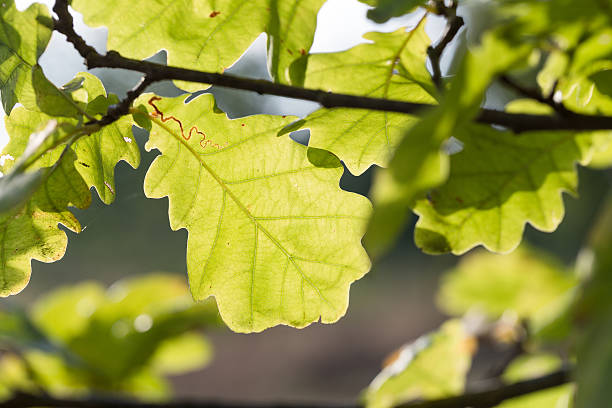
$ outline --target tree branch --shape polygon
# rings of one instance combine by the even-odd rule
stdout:
[[[395,408],[462,408],[466,407],[475,408],[488,408],[493,407],[506,400],[539,391],[559,386],[570,382],[570,371],[567,367],[544,376],[536,378],[518,382],[497,388],[483,390],[443,399],[413,403],[403,404]]]
[[[439,90],[443,89],[440,61],[442,55],[446,47],[454,38],[460,29],[464,24],[464,19],[456,14],[457,3],[454,0],[450,7],[446,7],[443,2],[435,2],[438,13],[444,15],[447,19],[447,23],[444,34],[438,44],[434,47],[432,46],[428,47],[427,52],[429,58],[432,65],[432,79],[434,83]]]
[[[120,103],[110,108],[106,115],[99,120],[90,122],[87,124],[97,124],[101,126],[105,126],[117,120],[123,116],[129,113],[129,110],[133,102],[145,91],[147,87],[155,81],[155,77],[146,74],[135,87],[128,92],[126,98],[120,101]]]
[[[507,75],[502,75],[499,79],[502,84],[513,90],[522,96],[536,100],[536,101],[549,106],[555,110],[559,115],[564,116],[571,115],[571,112],[561,103],[556,102],[554,99],[554,94],[556,86],[553,88],[551,94],[545,97],[537,90],[524,87]]]
[[[249,403],[210,401],[197,401],[189,400],[165,402],[160,403],[139,401],[134,399],[117,398],[94,396],[79,399],[57,398],[49,396],[42,396],[24,393],[17,393],[10,399],[0,403],[0,408],[32,408],[36,407],[63,408],[106,408],[115,406],[125,408],[361,408],[357,405],[353,404],[339,405],[341,404],[311,404],[289,403]]]
[[[36,407],[65,408],[106,408],[110,406],[119,406],[125,408],[363,408],[361,404],[305,403],[238,403],[214,401],[192,401],[187,400],[156,403],[139,401],[132,399],[93,396],[78,399],[58,398],[46,395],[37,395],[18,392],[9,399],[0,403],[0,408],[32,408]],[[490,408],[508,399],[551,388],[564,384],[570,381],[569,369],[565,368],[555,372],[541,377],[494,388],[443,399],[408,403],[399,405],[395,408],[462,408],[466,407],[479,408]]]
[[[108,51],[106,55],[101,55],[84,41],[74,30],[67,0],[57,0],[53,9],[58,18],[54,23],[54,29],[65,35],[70,42],[85,60],[89,68],[103,67],[110,68],[119,68],[144,73],[150,83],[163,80],[179,80],[251,91],[261,94],[273,95],[317,102],[327,108],[341,107],[412,114],[420,114],[435,107],[434,105],[335,93],[279,84],[268,81],[240,77],[224,74],[205,72],[153,63],[124,57],[115,51]],[[571,113],[564,116],[517,114],[482,108],[475,121],[484,124],[502,126],[517,133],[535,130],[612,130],[612,116],[599,116]],[[453,30],[450,30],[444,38],[450,38]],[[442,50],[443,41],[435,47]],[[454,29],[460,29],[457,21]]]

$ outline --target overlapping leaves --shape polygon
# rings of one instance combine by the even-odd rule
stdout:
[[[134,168],[138,167],[140,160],[140,153],[137,144],[133,139],[131,129],[132,123],[131,118],[126,116],[111,124],[100,129],[89,136],[78,139],[72,147],[77,157],[76,168],[88,186],[96,189],[101,200],[107,204],[113,203],[115,196],[114,166],[119,162],[123,160],[127,162]],[[78,89],[71,94],[79,105],[80,110],[85,119],[81,118],[81,122],[90,118],[98,118],[105,114],[108,107],[118,101],[115,95],[107,95],[102,83],[94,75],[87,73],[78,73],[74,79],[79,83]],[[19,108],[7,118],[7,131],[11,137],[9,145],[5,149],[5,153],[15,157],[21,156],[28,136],[54,118],[43,112]],[[79,119],[62,119],[61,124],[79,127]]]
[[[2,181],[15,177],[30,178],[29,190],[23,190],[23,196],[0,215],[1,247],[0,278],[2,282],[0,295],[6,296],[20,292],[29,281],[32,259],[47,262],[57,261],[63,256],[67,243],[66,233],[57,227],[60,223],[76,233],[82,230],[78,221],[69,210],[70,206],[85,208],[89,206],[91,199],[90,187],[95,187],[104,202],[111,203],[114,197],[114,167],[118,161],[124,159],[136,167],[140,159],[137,144],[131,140],[131,120],[124,118],[112,125],[104,128],[87,128],[82,121],[101,116],[115,99],[107,97],[100,81],[90,74],[79,74],[71,93],[56,88],[56,92],[65,92],[80,113],[81,119],[62,118],[56,126],[44,135],[44,140],[33,140],[30,135],[39,135],[38,131],[54,121],[53,117],[40,111],[30,110],[23,107],[16,108],[5,121],[10,140],[3,152],[3,164],[0,169],[5,176]],[[21,170],[27,160],[27,170]]]
[[[430,41],[425,31],[425,18],[412,30],[400,29],[392,33],[370,32],[363,37],[371,42],[359,45],[347,51],[309,55],[305,86],[328,91],[422,103],[435,103],[435,90],[426,66],[427,51]],[[363,110],[337,108],[317,110],[306,118],[303,127],[310,129],[310,146],[331,151],[339,157],[353,174],[360,175],[373,164],[386,166],[406,129],[417,121],[417,117],[411,115]]]
[[[193,304],[182,277],[157,273],[118,282],[108,289],[95,282],[87,282],[54,290],[35,302],[26,314],[13,311],[0,312],[3,322],[16,322],[12,325],[0,324],[0,341],[6,346],[8,341],[13,344],[11,350],[19,350],[18,355],[4,354],[0,360],[0,395],[3,386],[8,392],[40,386],[46,391],[58,396],[80,394],[90,391],[118,391],[132,393],[149,399],[167,396],[169,386],[161,375],[185,372],[203,366],[210,359],[210,347],[204,336],[192,330],[214,326],[218,323],[217,313],[212,302]]]
[[[38,64],[38,60],[47,46],[50,39],[53,24],[48,9],[44,5],[37,3],[32,4],[27,10],[20,12],[16,8],[13,0],[7,0],[0,5],[0,23],[4,29],[0,31],[0,88],[3,107],[6,113],[10,113],[16,103],[20,103],[29,109],[41,111],[54,116],[71,117],[76,117],[80,114],[77,104],[68,93],[55,87],[46,77]]]
[[[387,173],[379,176],[373,188],[375,211],[368,229],[367,244],[375,256],[388,249],[401,230],[411,205],[428,190],[443,183],[449,175],[449,157],[443,150],[443,144],[460,128],[476,115],[486,90],[496,75],[521,63],[530,51],[530,46],[514,47],[492,34],[484,37],[481,44],[466,55],[457,74],[453,79],[445,96],[439,107],[423,116],[419,122],[407,131],[395,152]]]
[[[89,190],[74,166],[76,157],[70,149],[61,154],[61,159],[56,155],[55,160],[60,159],[57,163],[49,163],[54,166],[41,176],[32,190],[27,192],[21,201],[0,215],[0,296],[6,296],[18,293],[27,285],[31,271],[30,261],[34,259],[45,262],[55,262],[63,256],[67,242],[66,233],[57,227],[60,223],[74,232],[80,232],[81,227],[78,221],[68,209],[69,205],[84,209],[90,204],[91,196]],[[1,169],[4,174],[10,169],[13,160],[7,159]],[[44,168],[44,162],[37,165]]]

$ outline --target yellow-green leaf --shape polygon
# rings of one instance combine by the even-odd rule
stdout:
[[[305,86],[326,91],[400,100],[418,103],[435,103],[435,89],[426,68],[427,48],[431,41],[425,32],[425,19],[409,32],[404,27],[392,33],[368,32],[364,37],[370,43],[359,45],[344,52],[315,54],[309,56]],[[416,116],[394,113],[341,108],[331,109],[318,109],[307,117],[301,127],[310,129],[310,146],[331,151],[339,157],[353,174],[360,175],[373,164],[386,166],[406,129],[417,121]]]
[[[342,168],[338,160],[325,151],[307,148],[287,138],[277,138],[278,131],[295,119],[263,115],[231,120],[216,109],[212,95],[203,95],[186,104],[184,97],[162,99],[145,95],[142,100],[153,105],[153,126],[147,149],[159,149],[163,154],[155,159],[145,178],[145,194],[152,198],[169,197],[169,214],[171,229],[188,229],[187,266],[192,294],[197,301],[215,295],[221,315],[230,328],[237,331],[259,331],[281,323],[302,327],[319,319],[325,323],[336,322],[347,310],[349,285],[368,271],[370,262],[360,242],[371,205],[364,197],[340,190],[339,184]]]
[[[168,53],[168,64],[188,68],[206,71],[221,72],[233,64],[260,34],[265,32],[269,35],[270,55],[270,70],[277,81],[285,83],[291,82],[290,68],[296,62],[297,77],[304,76],[298,72],[304,69],[297,61],[307,54],[313,40],[317,13],[324,0],[208,0],[204,1],[180,0],[114,0],[105,2],[105,7],[101,8],[96,0],[74,0],[71,5],[84,15],[85,22],[92,26],[106,25],[109,29],[108,49],[117,51],[126,56],[141,59],[150,57],[164,48]],[[180,87],[190,91],[201,89],[206,85],[180,82]]]
[[[390,408],[415,399],[435,399],[461,394],[464,388],[466,375],[471,363],[471,358],[476,346],[475,340],[466,330],[462,322],[458,320],[450,320],[443,324],[438,331],[422,337],[410,344],[404,346],[394,354],[394,358],[377,376],[365,391],[364,400],[367,408]]]

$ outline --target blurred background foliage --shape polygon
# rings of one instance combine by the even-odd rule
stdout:
[[[194,303],[182,278],[175,275],[153,273],[144,276],[124,279],[107,288],[96,282],[85,282],[60,288],[43,295],[24,312],[19,310],[0,311],[0,337],[5,353],[0,361],[0,394],[7,396],[13,388],[36,392],[40,389],[58,396],[82,395],[88,392],[120,392],[132,394],[147,399],[157,399],[169,396],[170,386],[162,375],[180,374],[202,368],[211,359],[211,344],[198,330],[218,326],[220,322],[214,302]]]
[[[606,169],[579,168],[579,200],[565,195],[566,218],[552,235],[527,228],[524,247],[505,257],[476,250],[462,258],[447,255],[434,257],[421,254],[413,244],[413,223],[408,226],[392,252],[376,262],[368,275],[353,285],[348,315],[335,325],[315,324],[301,331],[281,326],[248,336],[236,334],[220,326],[213,303],[192,304],[185,286],[185,231],[172,232],[167,223],[167,200],[146,200],[141,188],[144,174],[156,153],[143,150],[146,133],[134,130],[144,158],[137,171],[122,162],[117,168],[117,201],[110,207],[95,199],[90,209],[76,212],[85,229],[78,237],[71,233],[66,257],[48,266],[34,262],[32,283],[20,294],[0,303],[0,338],[3,350],[0,362],[0,396],[11,388],[75,395],[90,390],[124,392],[150,399],[168,398],[171,387],[177,396],[227,398],[255,401],[278,399],[351,400],[360,393],[370,405],[383,408],[416,396],[434,398],[460,392],[474,380],[497,374],[508,382],[548,373],[568,361],[575,342],[606,349],[605,332],[611,325],[594,325],[584,318],[585,337],[568,339],[575,316],[568,311],[582,291],[592,293],[581,307],[584,316],[604,302],[606,294],[592,288],[611,287],[609,280],[583,288],[580,278],[605,268],[610,246],[609,238],[599,238],[590,259],[582,250],[610,190],[612,173]],[[354,0],[329,0],[320,11],[313,52],[337,51],[358,44],[362,33],[377,30],[391,31],[403,26],[413,26],[420,15],[406,15],[378,25],[366,18],[367,6]],[[259,113],[306,115],[316,108],[315,104],[221,88],[212,87],[219,106],[232,118]],[[85,68],[71,46],[55,32],[50,46],[41,59],[46,75],[58,86]],[[452,72],[454,61],[490,20],[487,2],[468,2],[460,11],[471,31],[462,31],[442,62],[443,70]],[[262,35],[228,72],[255,78],[267,78],[265,39]],[[501,407],[566,406],[574,386],[567,385],[504,403]],[[121,96],[137,82],[138,74],[95,68],[108,91]],[[346,171],[340,183],[344,189],[368,195],[373,169],[356,178]],[[518,95],[496,83],[487,94],[487,107],[500,108]],[[101,51],[105,48],[105,30],[86,28],[77,17],[78,31]],[[434,41],[439,37],[444,21],[431,17],[426,30]],[[167,97],[181,92],[166,82],[150,89]],[[596,366],[598,353],[583,345],[581,354]],[[301,131],[292,137],[306,143],[309,132]],[[163,51],[151,59],[165,63]],[[394,348],[395,352],[381,370],[381,364]],[[508,364],[517,354],[517,346],[523,356]],[[501,351],[503,362],[491,357]],[[441,323],[448,317],[467,316]],[[441,326],[439,331],[420,336]],[[22,8],[30,2],[16,2]]]

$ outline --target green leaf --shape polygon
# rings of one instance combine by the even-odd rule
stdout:
[[[0,23],[4,27],[0,32],[0,91],[5,112],[9,115],[16,102],[22,102],[24,88],[31,96],[32,92],[32,68],[37,65],[38,59],[46,48],[51,37],[52,21],[48,9],[44,5],[37,3],[32,4],[28,9],[23,12],[18,11],[14,4],[14,0],[6,0],[0,6]]]
[[[504,381],[511,383],[539,377],[550,373],[562,367],[562,360],[556,355],[548,353],[540,353],[536,354],[525,354],[518,357],[511,362],[502,375]]]
[[[501,404],[496,406],[496,408],[531,408],[533,407],[568,408],[574,407],[573,400],[575,392],[575,387],[571,384],[564,385],[532,393],[519,397],[513,398],[505,401]]]
[[[46,294],[33,305],[31,311],[32,321],[49,337],[58,342],[67,342],[84,332],[87,328],[91,315],[106,301],[104,288],[97,282],[84,282],[76,285],[60,288]]]
[[[519,135],[479,125],[471,125],[456,130],[455,137],[465,144],[463,150],[451,157],[451,171],[446,183],[431,191],[428,198],[418,200],[413,211],[420,216],[415,232],[416,245],[429,253],[451,252],[461,254],[478,245],[482,245],[491,251],[510,252],[520,243],[526,221],[539,230],[550,232],[555,230],[563,218],[564,208],[561,193],[565,191],[575,193],[577,185],[576,162],[587,163],[596,145],[608,142],[610,135],[605,133],[598,134],[566,132],[527,132]],[[441,248],[437,243],[440,239],[448,243],[448,248]]]
[[[608,26],[600,30],[597,30],[580,43],[572,53],[572,61],[569,69],[571,73],[579,73],[587,72],[592,69],[593,65],[602,60],[610,60],[612,57],[612,41],[610,41],[612,34],[612,28]]]
[[[83,376],[79,376],[77,371],[71,365],[67,365],[64,360],[60,355],[38,350],[31,350],[23,355],[25,361],[22,362],[23,366],[30,388],[37,390],[43,389],[57,396],[83,395],[87,390],[87,379]]]
[[[151,131],[152,124],[146,107],[142,104],[136,107],[136,111],[132,114],[135,124],[144,129],[148,131]]]
[[[424,6],[429,0],[359,0],[376,8],[367,11],[367,17],[377,23],[384,23],[393,17],[397,17],[411,12],[418,7]]]
[[[0,342],[4,347],[9,346],[21,350],[28,348],[38,348],[53,349],[53,344],[49,340],[33,323],[29,317],[22,311],[18,309],[9,309],[7,310],[0,310]]]
[[[9,399],[12,395],[12,390],[36,391],[36,387],[31,384],[26,367],[22,360],[18,357],[12,354],[4,354],[0,362],[0,371],[2,375],[0,378],[0,401],[4,402],[4,400]]]
[[[31,271],[30,261],[34,259],[45,262],[53,262],[59,260],[65,252],[67,241],[66,233],[58,228],[59,222],[73,232],[80,232],[81,228],[79,222],[68,209],[69,205],[83,209],[90,205],[91,195],[87,186],[75,168],[76,154],[64,145],[54,146],[61,140],[68,141],[78,130],[68,124],[55,125],[55,121],[49,122],[49,117],[45,117],[39,124],[49,126],[49,129],[40,131],[26,120],[30,112],[21,107],[14,110],[11,116],[6,118],[6,125],[11,138],[3,152],[3,162],[0,166],[1,171],[11,178],[13,173],[20,174],[27,164],[31,172],[25,174],[40,172],[40,176],[25,176],[35,178],[35,182],[23,191],[18,201],[14,201],[9,210],[0,214],[0,296],[4,297],[18,293],[27,285]],[[34,131],[31,137],[29,131]]]
[[[43,169],[37,168],[36,170],[27,172],[25,170],[30,166],[36,163],[41,154],[43,154],[52,146],[54,139],[58,139],[61,133],[58,128],[56,120],[49,120],[44,127],[30,135],[23,151],[14,165],[5,163],[7,160],[15,161],[14,157],[10,154],[3,156],[5,161],[2,165],[3,169],[9,169],[9,173],[0,178],[0,214],[8,212],[18,208],[30,198],[50,174],[54,167],[50,167]],[[9,148],[8,150],[14,153],[16,152]],[[43,164],[39,161],[38,165]]]
[[[390,169],[382,169],[377,171],[371,193],[372,198],[375,204],[375,210],[370,220],[365,238],[365,244],[372,256],[376,257],[381,255],[390,247],[403,228],[410,214],[409,209],[414,203],[414,198],[425,191],[444,182],[448,173],[448,157],[440,148],[438,139],[430,136],[437,134],[440,123],[437,112],[433,112],[416,124],[406,135],[403,142],[407,146],[412,146],[411,150],[401,153],[407,164],[414,167],[403,170],[412,175],[410,182],[398,181]],[[439,242],[441,251],[448,251],[448,244],[443,240]]]
[[[76,355],[93,371],[98,373],[100,384],[107,386],[118,383],[136,374],[151,363],[158,349],[166,340],[175,338],[193,329],[214,325],[216,321],[216,310],[211,303],[195,304],[189,295],[183,278],[179,276],[153,274],[148,276],[122,281],[110,288],[107,294],[107,300],[93,311],[86,329],[67,343],[67,347]]]
[[[273,76],[278,82],[290,83],[289,67],[307,53],[312,43],[318,10],[324,0],[301,1],[297,0],[232,0],[212,1],[162,0],[154,2],[147,0],[114,0],[106,2],[103,10],[95,0],[74,0],[71,5],[84,15],[85,22],[91,26],[105,25],[109,28],[108,49],[117,51],[126,56],[139,59],[148,58],[164,48],[168,53],[168,64],[177,66],[205,71],[221,72],[234,63],[260,34],[265,32],[269,35],[270,55],[270,68]],[[207,87],[205,85],[181,82],[178,86],[190,92]]]
[[[52,116],[77,117],[83,113],[81,109],[68,92],[59,89],[46,78],[40,66],[36,65],[31,69],[32,83],[32,91],[25,87],[19,100],[28,110],[38,110]]]
[[[276,82],[303,86],[306,67],[308,60],[308,53],[313,41],[318,11],[326,0],[311,0],[307,1],[297,0],[269,0],[269,20],[266,30],[269,36],[268,42],[269,54],[269,68],[272,76]]]
[[[104,202],[111,202],[115,194],[113,172],[118,160],[125,159],[135,166],[139,160],[139,150],[131,135],[131,120],[125,118],[96,132],[96,128],[82,125],[83,118],[65,118],[51,131],[38,131],[46,125],[57,122],[45,113],[18,107],[6,119],[6,127],[11,139],[3,151],[0,169],[7,176],[0,183],[11,190],[1,198],[6,211],[0,213],[0,240],[3,249],[0,258],[0,276],[3,282],[0,296],[6,296],[20,292],[29,280],[31,258],[46,262],[56,261],[63,256],[66,246],[66,234],[58,228],[58,222],[75,232],[80,232],[81,226],[68,209],[69,205],[84,209],[90,205],[91,197],[88,186],[95,186]],[[116,102],[116,96],[107,97],[99,80],[89,74],[80,74],[80,88],[72,90],[70,97],[79,112],[90,111],[90,115],[102,115],[110,104]],[[81,137],[74,145],[70,145],[76,137]],[[107,102],[100,103],[100,96]],[[92,110],[90,102],[96,106]],[[87,132],[95,132],[87,137]]]
[[[364,401],[367,408],[390,408],[415,399],[436,399],[460,394],[463,390],[465,385],[465,377],[470,366],[472,354],[475,350],[475,340],[466,330],[460,320],[450,320],[442,325],[438,331],[420,338],[413,343],[404,346],[394,354],[395,359],[382,370],[365,391],[364,396]]]
[[[544,319],[561,306],[565,298],[577,284],[577,279],[568,272],[558,261],[543,253],[524,247],[520,247],[509,255],[499,255],[481,251],[463,257],[457,267],[444,276],[437,298],[439,306],[447,313],[453,315],[462,315],[472,309],[476,309],[497,320],[505,311],[513,311],[519,318]],[[529,271],[529,277],[525,277],[525,271]]]
[[[78,157],[78,169],[86,183],[96,189],[101,200],[106,204],[113,203],[116,193],[114,170],[119,161],[125,161],[134,169],[140,165],[140,151],[132,132],[132,119],[128,116],[124,116],[115,122],[103,128],[99,131],[89,136],[82,138],[76,142],[74,149]],[[116,97],[112,95],[107,96],[102,84],[95,76],[87,73],[78,73],[77,77],[84,78],[83,89],[88,92],[87,109],[95,113],[94,108],[99,111],[99,107],[92,108],[100,100],[110,105],[116,103]],[[100,114],[107,113],[104,108]]]
[[[113,202],[116,194],[115,185],[114,168],[119,161],[124,160],[134,168],[138,167],[140,160],[140,150],[131,132],[132,120],[126,116],[90,135],[80,138],[72,147],[77,156],[76,168],[89,187],[94,187],[103,202],[109,204]],[[7,119],[7,130],[11,138],[5,152],[15,157],[21,156],[27,136],[43,124],[48,122],[52,117],[42,112],[17,108]],[[82,109],[91,115],[99,117],[105,113],[109,105],[115,102],[115,95],[107,96],[102,84],[94,75],[87,73],[80,73],[75,76],[83,80],[81,88],[75,91],[74,96],[81,99]],[[80,123],[78,119],[62,119],[61,124],[76,126]],[[54,155],[58,152],[56,148]]]
[[[183,277],[158,273],[119,281],[106,290],[99,283],[89,282],[61,288],[46,295],[37,301],[32,308],[31,314],[36,326],[56,343],[66,349],[69,354],[63,355],[47,354],[40,356],[41,361],[52,361],[62,374],[56,383],[41,384],[50,391],[58,394],[65,390],[72,392],[81,388],[96,390],[122,390],[138,394],[145,391],[153,384],[166,386],[158,374],[169,373],[178,374],[201,367],[209,361],[211,354],[210,346],[201,335],[191,331],[197,328],[216,326],[219,320],[213,302],[195,304],[190,296]],[[37,372],[47,370],[46,363],[38,366],[32,355],[28,353],[27,358]]]
[[[74,232],[80,232],[81,228],[79,222],[69,210],[68,205],[86,209],[90,204],[91,194],[74,166],[75,156],[69,149],[41,186],[21,208],[0,215],[0,296],[4,297],[18,293],[28,284],[31,271],[30,262],[34,259],[44,262],[55,262],[63,257],[67,243],[66,233],[57,227],[60,223]]]
[[[187,265],[191,290],[195,299],[200,300],[215,295],[222,318],[235,331],[259,331],[281,323],[301,327],[319,319],[325,323],[335,322],[346,312],[349,285],[368,271],[370,263],[360,241],[371,205],[364,197],[340,190],[338,186],[342,170],[338,160],[335,167],[315,167],[307,156],[307,148],[287,138],[277,138],[277,133],[294,119],[261,115],[232,120],[216,110],[212,95],[203,95],[186,104],[184,97],[165,99],[145,95],[142,99],[156,105],[151,136],[145,148],[160,150],[163,154],[155,159],[145,178],[145,194],[152,198],[169,197],[169,216],[171,229],[188,228]]]
[[[523,396],[507,400],[495,407],[499,408],[519,408],[542,407],[567,408],[573,406],[573,400],[575,388],[573,384],[567,384],[527,394]],[[505,380],[511,383],[530,379],[545,375],[557,369],[561,366],[561,362],[558,357],[550,354],[536,354],[532,355],[524,355],[514,360],[505,371],[503,376]]]
[[[612,166],[612,142],[594,152],[592,157],[588,164],[588,167],[596,169],[604,169],[608,168]]]
[[[44,172],[40,170],[36,170],[31,172],[12,172],[0,178],[0,214],[8,212],[22,205],[37,190],[44,179]]]
[[[586,41],[578,45],[576,50],[556,50],[550,53],[542,69],[537,76],[538,83],[543,90],[544,95],[550,94],[554,90],[555,100],[562,103],[567,108],[575,112],[595,115],[612,113],[612,96],[608,87],[608,71],[612,70],[612,61],[607,59],[602,60],[598,57],[607,57],[611,47],[604,42],[610,34],[605,29],[603,34],[597,33],[591,36],[586,36]],[[604,51],[604,55],[599,54]]]
[[[441,184],[447,179],[449,170],[449,158],[442,146],[452,136],[459,138],[456,133],[477,114],[486,90],[494,77],[498,74],[521,64],[531,51],[530,45],[514,46],[491,32],[483,37],[481,44],[466,55],[457,74],[453,79],[440,106],[424,116],[420,121],[406,132],[404,138],[397,147],[389,166],[389,174],[378,179],[383,185],[373,185],[374,199],[374,214],[368,226],[367,241],[368,249],[376,256],[386,251],[399,234],[407,217],[408,208],[428,190]],[[421,229],[417,241],[426,241],[429,251],[438,253],[447,252],[453,248],[453,243],[437,231]]]
[[[591,75],[590,78],[594,83],[600,92],[612,98],[612,69],[607,69],[605,70],[599,71]]]
[[[425,23],[424,19],[412,30],[400,29],[392,33],[369,32],[363,37],[372,43],[359,45],[344,52],[315,54],[309,56],[305,86],[333,92],[401,100],[419,103],[436,103],[433,96],[436,92],[426,67],[427,51],[430,41],[424,29]],[[353,174],[360,175],[373,164],[386,166],[406,129],[417,121],[416,117],[411,115],[365,110],[336,108],[332,109],[319,109],[307,117],[301,127],[310,129],[309,146],[329,150],[338,156]]]
[[[189,332],[174,338],[163,341],[158,347],[151,359],[151,365],[154,371],[167,375],[176,375],[199,369],[207,364],[212,358],[212,345],[205,338],[198,334]]]
[[[546,92],[550,93],[555,85],[555,96],[559,102],[563,103],[565,107],[573,111],[588,114],[612,114],[612,74],[612,60],[603,64],[586,65],[581,71],[568,74],[570,60],[567,55],[557,51],[549,56],[544,67],[538,75],[538,83],[544,88]],[[603,169],[612,165],[612,143],[604,143],[595,147],[592,157],[588,164],[590,168]],[[526,109],[522,111],[532,113],[534,109]],[[547,113],[552,113],[549,108]]]

